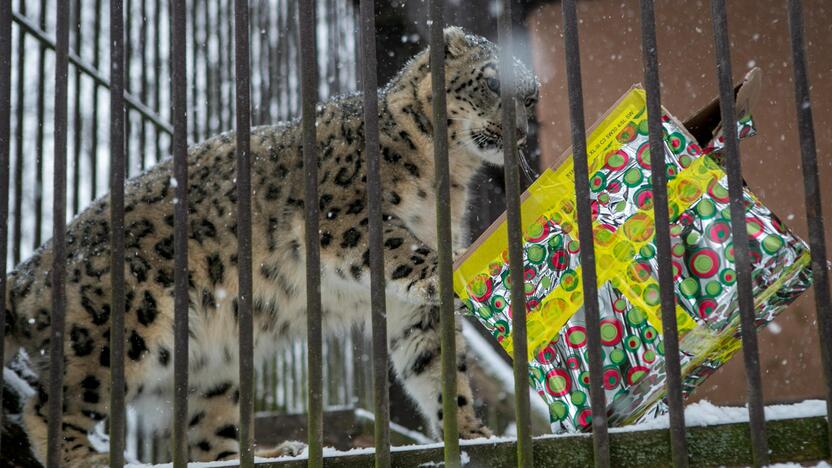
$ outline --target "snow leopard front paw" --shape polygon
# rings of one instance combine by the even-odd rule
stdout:
[[[260,449],[256,450],[255,455],[264,458],[274,458],[284,456],[297,456],[304,452],[308,446],[304,443],[299,441],[286,441],[275,447],[266,449]]]

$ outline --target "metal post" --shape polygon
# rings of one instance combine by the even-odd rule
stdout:
[[[658,275],[660,290],[662,326],[662,337],[665,348],[665,362],[668,386],[667,400],[670,411],[670,435],[673,465],[680,468],[689,466],[685,434],[684,405],[682,395],[682,386],[676,314],[675,288],[673,280],[667,187],[667,177],[665,169],[665,147],[662,136],[660,91],[654,5],[654,0],[641,0],[641,18],[643,61],[647,102],[649,145],[651,149],[651,171],[655,224],[655,240],[658,263]]]
[[[369,231],[369,241],[368,246],[370,254],[373,361],[373,376],[375,456],[376,467],[390,467],[389,400],[388,377],[389,361],[387,343],[386,301],[385,290],[383,234],[382,229],[382,189],[380,175],[377,74],[374,0],[360,0],[360,46],[363,52],[362,61],[365,79],[363,83],[363,104],[365,136],[365,155],[367,163],[367,184]]]
[[[110,213],[111,235],[111,294],[112,306],[110,344],[111,385],[110,390],[110,466],[115,467],[124,466],[124,459],[126,419],[125,405],[124,320],[125,306],[124,277],[125,248],[124,227],[125,134],[125,116],[124,93],[125,78],[124,47],[124,13],[122,0],[110,0],[110,74],[111,78],[110,99]]]
[[[303,161],[305,185],[305,192],[304,204],[306,212],[305,232],[306,236],[306,266],[308,366],[308,437],[309,467],[322,467],[322,436],[323,432],[322,409],[322,326],[320,284],[320,258],[318,184],[318,173],[316,135],[316,113],[315,109],[318,98],[318,76],[317,72],[315,0],[299,0],[299,36],[300,44],[303,152]]]
[[[69,22],[70,17],[69,2],[57,2],[57,24],[55,66],[54,149],[53,234],[52,239],[53,253],[52,266],[50,274],[52,299],[49,378],[47,467],[53,468],[62,464],[61,447],[63,439],[62,418],[64,357],[63,353],[64,339],[66,295],[65,284],[66,274],[65,234],[66,212],[67,102],[68,84]]]
[[[500,64],[499,73],[502,108],[502,139],[503,143],[508,243],[510,266],[510,271],[515,272],[511,286],[511,307],[513,311],[525,311],[526,307],[523,276],[523,245],[520,200],[521,194],[518,155],[515,128],[515,105],[516,79],[513,65],[512,40],[511,0],[503,0],[499,20]],[[522,467],[534,467],[530,413],[528,359],[528,348],[526,328],[526,314],[514,312],[512,316],[513,356],[513,367],[515,383],[515,407],[517,434],[517,466]]]
[[[437,243],[439,262],[438,274],[439,278],[442,400],[444,443],[444,458],[446,467],[459,467],[461,462],[458,436],[457,407],[457,378],[455,338],[454,297],[452,278],[452,242],[450,200],[450,182],[447,125],[447,109],[445,85],[445,49],[443,0],[431,0],[429,5],[430,31],[430,63],[433,103],[433,143],[435,170]],[[362,74],[364,82],[370,78]]]
[[[609,439],[607,424],[605,393],[602,383],[602,364],[596,270],[589,191],[585,122],[584,118],[576,8],[575,0],[563,0],[564,39],[566,54],[566,66],[573,151],[573,156],[582,276],[581,280],[584,293],[584,311],[586,319],[590,375],[590,395],[592,411],[593,442],[596,467],[610,467]]]
[[[237,193],[238,283],[239,357],[240,403],[240,462],[242,467],[252,467],[254,454],[253,447],[254,424],[253,417],[253,385],[254,373],[253,350],[252,287],[252,243],[251,210],[250,129],[251,120],[250,99],[249,25],[248,0],[235,0],[234,10],[235,40],[236,121]]]
[[[736,122],[734,96],[730,58],[730,46],[727,27],[727,15],[724,0],[711,0],[711,7],[720,97],[720,105],[723,134],[725,141],[725,159],[730,205],[731,225],[737,275],[738,298],[741,322],[741,332],[748,393],[748,401],[754,466],[767,465],[769,456],[765,428],[762,388],[755,322],[755,310],[752,287],[751,262],[746,224],[741,165]]]
[[[0,3],[0,305],[0,360],[0,364],[4,363],[4,345],[6,324],[5,311],[6,287],[6,274],[8,227],[9,172],[10,152],[11,82],[11,48],[12,42],[11,23],[12,11],[11,0],[5,0]],[[3,394],[4,382],[2,373],[0,373],[0,401],[3,401]],[[3,427],[3,415],[4,411],[0,411],[0,427]],[[2,433],[0,433],[0,452],[2,452]],[[21,74],[17,76],[18,81],[23,81]],[[18,139],[17,146],[21,145],[22,141]],[[20,126],[22,121],[17,121]],[[22,44],[17,45],[22,48]]]
[[[826,257],[825,233],[819,179],[819,174],[812,113],[804,40],[804,26],[801,0],[788,0],[788,14],[792,49],[795,91],[795,101],[799,132],[807,221],[809,229],[809,241],[811,249],[812,269],[817,321],[826,388],[827,406],[827,414],[832,414],[832,301],[830,300],[829,275]],[[832,425],[827,433],[832,447]]]
[[[175,192],[177,202],[174,206],[174,354],[174,403],[173,426],[173,465],[178,468],[184,468],[188,460],[187,420],[188,412],[188,330],[189,326],[188,313],[189,304],[188,289],[188,220],[187,120],[187,102],[186,25],[187,5],[186,0],[172,0],[171,5],[172,18],[171,47],[171,60],[172,104],[171,115],[174,127],[173,142],[174,177],[177,182]]]

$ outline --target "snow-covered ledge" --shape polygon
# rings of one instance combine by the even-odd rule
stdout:
[[[750,435],[747,409],[737,407],[717,407],[705,401],[689,405],[686,409],[689,456],[693,465],[746,465],[751,463]],[[813,462],[829,459],[825,401],[809,400],[791,405],[773,405],[766,408],[768,438],[772,462]],[[667,418],[659,418],[651,422],[628,427],[611,429],[611,449],[612,465],[616,467],[670,465],[670,441]],[[546,435],[534,439],[535,467],[592,466],[593,450],[590,434]],[[462,457],[466,467],[515,467],[516,440],[507,438],[493,438],[461,441]],[[392,449],[393,466],[441,466],[443,458],[442,443],[396,447]],[[337,467],[373,467],[373,449],[357,449],[344,452],[324,449],[325,465]],[[294,458],[257,459],[257,466],[265,468],[306,467],[306,457],[302,455]],[[191,465],[203,467],[237,466],[234,462]],[[128,465],[135,468],[148,465]]]

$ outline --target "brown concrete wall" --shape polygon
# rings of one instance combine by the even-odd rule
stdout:
[[[798,234],[805,238],[806,226],[795,112],[785,0],[731,0],[728,5],[734,75],[738,80],[753,64],[762,68],[764,95],[754,113],[760,133],[741,145],[744,175],[751,189]],[[638,1],[587,0],[578,2],[581,58],[587,125],[591,125],[631,84],[643,81]],[[657,27],[662,85],[662,104],[672,113],[682,119],[717,95],[713,38],[708,1],[665,0],[657,2]],[[824,395],[813,300],[811,290],[784,312],[775,323],[760,334],[761,359],[764,376],[764,394],[767,401],[787,401]],[[570,145],[560,3],[547,3],[527,17],[533,45],[534,65],[543,85],[538,113],[543,161],[551,161]],[[832,3],[824,0],[806,0],[804,4],[812,96],[827,232],[826,245],[832,246],[832,64]],[[725,404],[745,401],[745,382],[742,358],[740,353],[696,392],[695,397]]]

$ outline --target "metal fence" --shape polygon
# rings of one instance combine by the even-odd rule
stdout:
[[[8,197],[14,192],[15,212],[20,213],[21,124],[17,126],[15,185],[9,185],[11,100],[12,22],[19,26],[19,38],[37,37],[41,50],[38,68],[44,70],[43,49],[55,48],[54,158],[52,286],[53,293],[48,448],[48,466],[58,466],[61,442],[61,405],[65,304],[65,242],[69,65],[110,91],[110,185],[112,233],[112,272],[124,272],[124,176],[130,166],[144,167],[145,162],[128,161],[126,147],[136,129],[130,118],[137,115],[139,140],[144,143],[148,132],[155,133],[155,158],[172,151],[176,181],[175,236],[175,381],[173,455],[175,467],[187,463],[188,330],[187,237],[187,150],[189,130],[196,139],[231,122],[230,106],[208,101],[193,112],[187,112],[189,82],[205,77],[207,89],[218,85],[201,72],[215,67],[230,76],[233,62],[236,86],[233,105],[237,135],[237,203],[239,278],[240,432],[241,466],[253,466],[253,355],[252,324],[250,139],[252,82],[249,1],[234,0],[234,41],[227,26],[222,29],[219,9],[188,7],[185,0],[174,0],[154,16],[153,55],[141,57],[139,97],[127,92],[135,71],[124,63],[135,51],[133,34],[124,34],[123,1],[110,1],[110,78],[104,81],[97,70],[101,58],[96,49],[91,66],[69,45],[72,15],[69,2],[57,2],[54,43],[46,35],[45,14],[37,26],[24,17],[26,2],[13,14],[10,0],[0,1],[0,226],[0,245],[7,245]],[[369,216],[375,413],[375,458],[378,467],[391,465],[387,384],[388,363],[384,291],[381,202],[373,0],[361,0],[359,30],[363,82]],[[575,0],[563,0],[564,36],[574,154],[584,296],[589,344],[594,458],[596,466],[610,466],[610,448],[601,378],[601,351],[589,190]],[[832,326],[821,204],[803,36],[801,1],[788,0],[795,83],[795,103],[799,126],[817,311],[830,411]],[[461,465],[456,423],[456,397],[447,129],[444,92],[433,94],[434,142],[441,313],[444,449],[446,466]],[[754,322],[750,264],[742,202],[742,179],[736,129],[727,124],[725,132],[732,226],[735,239],[744,360],[748,383],[751,434],[755,465],[769,462]],[[676,466],[688,466],[671,269],[665,172],[652,171],[662,317],[666,348],[673,461]],[[322,396],[323,388],[318,203],[306,203],[309,466],[322,466]],[[315,109],[320,90],[317,84],[316,1],[299,1],[297,39],[299,47],[302,125],[306,200],[318,199]],[[118,287],[123,278],[114,276],[112,294],[110,457],[113,467],[124,464],[124,288]],[[517,465],[534,466],[529,418],[525,315],[513,314],[517,425]],[[649,136],[652,147],[661,147],[659,75],[652,0],[641,0],[642,41],[649,114]],[[513,132],[505,132],[505,173],[511,270],[522,268],[519,167]],[[735,121],[725,0],[711,0],[722,118],[725,123]],[[188,27],[201,12],[222,31],[220,51],[234,43],[234,54],[215,64],[197,59],[187,68]],[[501,73],[504,129],[512,124],[514,70],[509,65],[511,0],[503,0],[500,11]],[[430,0],[431,49],[430,64],[433,83],[444,83],[443,1]],[[146,73],[165,67],[170,58],[172,129],[159,114],[166,91]],[[279,94],[262,116],[294,98],[262,81],[259,86],[269,97]],[[171,17],[170,54],[163,55],[160,17]],[[5,294],[6,250],[0,248],[0,295]],[[512,303],[523,311],[522,282],[513,282]],[[38,126],[37,151],[44,153],[43,126]],[[38,120],[43,123],[43,92],[38,94]],[[14,240],[21,237],[19,216],[12,229]],[[154,97],[155,110],[143,105],[149,93]],[[41,227],[35,227],[34,246],[42,241]],[[73,213],[80,205],[77,192],[72,192]],[[80,160],[77,132],[72,157]],[[140,35],[147,39],[147,22],[143,22]],[[36,200],[42,200],[42,185],[36,187]],[[75,19],[80,18],[79,2],[75,2]],[[15,264],[22,252],[13,250]],[[200,33],[192,27],[192,41]],[[98,42],[99,27],[92,30]],[[127,12],[135,6],[128,0]]]

